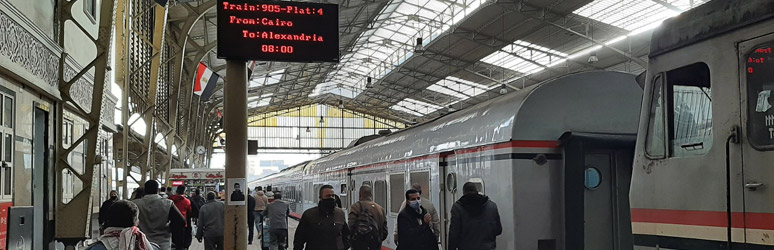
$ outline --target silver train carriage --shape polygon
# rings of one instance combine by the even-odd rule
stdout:
[[[498,249],[631,249],[628,191],[642,92],[633,75],[616,72],[588,72],[570,75],[531,86],[510,95],[502,96],[415,127],[384,136],[305,164],[298,165],[252,183],[252,186],[272,186],[274,190],[280,190],[293,207],[292,215],[298,217],[306,209],[316,206],[320,186],[330,183],[341,197],[344,209],[357,200],[359,186],[369,183],[374,189],[374,200],[387,210],[389,233],[394,230],[399,207],[404,200],[404,192],[414,183],[421,183],[425,197],[433,202],[443,223],[441,243],[445,244],[451,206],[461,195],[461,187],[466,182],[478,183],[481,191],[498,205],[504,231],[497,239]],[[391,234],[383,244],[386,249],[396,249]]]
[[[636,249],[774,249],[774,159],[774,98],[772,94],[774,81],[774,0],[715,0],[664,22],[652,35],[650,57],[634,163],[631,190],[632,224]]]

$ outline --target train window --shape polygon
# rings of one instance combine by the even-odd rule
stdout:
[[[753,49],[745,59],[746,63],[747,96],[748,130],[748,138],[752,146],[759,150],[770,150],[774,149],[774,107],[774,95],[771,94],[774,89],[774,55],[774,44],[766,44]]]
[[[391,200],[390,208],[391,213],[400,213],[400,208],[405,199],[405,191],[406,193],[405,184],[405,178],[404,174],[393,174],[395,175],[390,175],[389,179],[390,183],[390,202]]]
[[[430,177],[429,172],[412,172],[414,173],[410,173],[410,181],[412,185],[416,183],[420,185],[422,189],[422,193],[421,195],[423,199],[426,199],[431,200],[432,188],[431,190],[430,181]]]
[[[650,107],[647,133],[646,138],[646,153],[649,157],[656,158],[661,158],[665,157],[666,151],[664,140],[665,136],[664,131],[664,117],[663,108],[664,104],[663,97],[663,78],[662,74],[658,74],[653,81],[653,85],[650,103]]]
[[[593,167],[587,166],[587,167],[585,171],[585,186],[586,188],[591,190],[595,189],[600,185],[601,181],[601,176],[599,170]]]
[[[670,156],[677,157],[700,155],[707,153],[712,145],[712,95],[710,83],[710,74],[708,66],[704,63],[696,63],[666,72],[666,78],[668,86],[667,90],[669,111],[669,148]]]
[[[387,193],[386,182],[383,180],[378,180],[374,182],[373,190],[374,192],[374,200],[375,202],[383,207],[386,207],[387,203]]]

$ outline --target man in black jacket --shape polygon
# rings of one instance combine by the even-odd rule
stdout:
[[[438,250],[437,240],[430,226],[431,218],[426,209],[421,206],[420,195],[418,190],[410,189],[405,194],[407,205],[399,214],[398,219],[398,230],[401,235],[399,239],[397,250]]]
[[[303,214],[296,230],[294,240],[294,250],[344,250],[349,249],[349,230],[344,211],[336,206],[334,195],[334,188],[330,185],[325,185],[320,188],[319,195],[320,200],[317,207],[306,210]],[[270,225],[273,222],[269,221]]]
[[[502,233],[502,227],[498,210],[496,204],[486,196],[479,194],[476,185],[471,182],[466,182],[463,187],[463,195],[453,206],[451,210],[451,220],[449,236],[449,250],[491,250],[496,249],[496,237]]]
[[[99,210],[99,216],[98,220],[101,227],[102,226],[104,225],[108,216],[108,211],[111,205],[117,201],[118,199],[118,194],[116,190],[111,190],[109,194],[109,199],[103,202]]]

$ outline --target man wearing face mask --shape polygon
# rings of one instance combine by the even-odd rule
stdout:
[[[428,196],[423,196],[422,186],[418,183],[413,183],[411,188],[415,190],[419,193],[420,197],[419,201],[422,207],[426,209],[429,216],[430,216],[430,220],[429,224],[437,240],[439,239],[440,235],[440,226],[438,213],[433,204],[428,198]],[[397,245],[399,241],[398,229],[399,228],[395,227],[393,240]],[[403,210],[407,203],[403,202],[400,207],[399,211]]]
[[[294,240],[294,250],[344,250],[349,249],[349,230],[344,211],[336,206],[334,190],[333,186],[329,185],[323,185],[319,191],[319,196],[320,200],[317,207],[306,210],[303,214],[296,230]]]
[[[99,216],[98,220],[100,225],[103,226],[105,223],[108,216],[107,214],[110,207],[112,205],[117,201],[118,201],[118,195],[116,190],[111,190],[109,194],[109,196],[107,200],[103,202],[99,210]]]
[[[419,191],[411,189],[406,192],[405,197],[408,204],[399,214],[398,219],[398,230],[401,234],[397,250],[438,250],[438,244],[430,226],[431,219],[426,209],[421,206]]]

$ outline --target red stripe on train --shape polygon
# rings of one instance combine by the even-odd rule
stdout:
[[[291,211],[290,216],[296,218],[296,219],[300,219],[302,217],[301,214],[296,213],[292,212]]]
[[[723,211],[708,211],[686,210],[650,209],[632,209],[632,222],[656,223],[684,225],[701,226],[728,227],[728,219],[727,212]],[[774,230],[774,213],[755,213],[749,212],[745,213],[739,212],[732,212],[731,221],[732,228],[746,228],[751,229]]]

